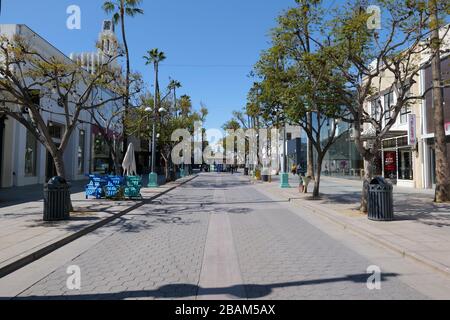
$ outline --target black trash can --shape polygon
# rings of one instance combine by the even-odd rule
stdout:
[[[70,217],[70,184],[66,180],[61,177],[53,177],[48,183],[44,185],[44,221],[55,221],[68,220]]]
[[[262,175],[262,181],[265,182],[269,182],[269,175]]]
[[[368,187],[369,188],[368,193],[368,219],[375,221],[394,221],[393,195],[393,187],[391,183],[387,182],[384,178],[380,177],[375,177],[371,182]]]
[[[249,175],[249,168],[244,168],[244,175],[247,176]]]

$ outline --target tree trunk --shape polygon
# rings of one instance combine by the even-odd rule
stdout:
[[[310,176],[313,180],[314,178],[314,160],[313,145],[310,140],[308,136],[307,138],[307,172],[306,176]],[[307,121],[308,131],[309,129],[311,133],[312,131],[312,114],[309,112],[307,115]]]
[[[313,197],[314,199],[318,199],[320,196],[320,181],[321,177],[323,160],[323,156],[319,155],[318,158],[317,168],[315,180],[314,184]]]
[[[54,163],[56,170],[57,175],[65,179],[66,179],[65,166],[64,167],[63,154],[58,151],[57,153],[53,154],[52,155],[54,162]]]
[[[435,0],[432,0],[432,13],[433,29],[431,41],[434,57],[432,61],[433,93],[434,116],[435,130],[435,143],[436,165],[436,185],[435,202],[439,203],[448,202],[450,201],[450,191],[449,160],[447,156],[447,150],[444,112],[443,99],[441,85],[442,87],[441,61],[440,52],[439,26],[438,19],[437,5]]]
[[[168,183],[170,179],[169,170],[169,165],[168,167],[169,161],[165,158],[164,157],[165,173],[166,180]]]
[[[124,147],[123,148],[125,153],[128,142],[127,130],[126,125],[126,119],[128,115],[129,110],[130,90],[130,63],[129,50],[127,42],[126,34],[125,29],[125,5],[124,0],[121,0],[121,7],[120,11],[121,17],[121,24],[122,38],[124,46],[126,58],[126,79],[125,84],[126,88],[125,99],[124,104],[125,102],[125,110],[123,120],[123,143]]]
[[[121,171],[121,165],[118,157],[116,153],[117,152],[111,152],[111,156],[114,164],[114,171],[117,176],[120,176],[122,172]]]
[[[50,152],[53,158],[54,163],[56,170],[57,175],[62,178],[66,179],[65,164],[64,166],[63,154],[62,152],[58,150],[55,154],[55,152]],[[73,212],[74,210],[70,195],[70,192],[69,194],[69,198],[66,200],[69,202],[69,206],[70,212]]]
[[[373,176],[373,171],[372,162],[375,156],[372,156],[364,158],[364,178],[362,194],[361,198],[361,202],[360,211],[363,213],[368,213],[368,188]]]

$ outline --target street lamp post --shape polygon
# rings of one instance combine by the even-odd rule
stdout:
[[[287,146],[286,123],[287,122],[283,121],[283,172],[280,177],[281,181],[280,186],[282,189],[291,188],[289,184],[289,173],[287,169],[287,164],[288,166],[287,159]]]
[[[149,107],[145,109],[148,112],[154,112],[153,122],[152,129],[152,136],[151,157],[151,172],[149,175],[149,182],[148,187],[151,188],[157,188],[159,187],[158,182],[158,176],[156,172],[155,171],[156,149],[156,127],[157,115],[156,108],[153,109]],[[158,111],[160,114],[166,111],[164,108],[160,108]]]
[[[280,117],[280,111],[281,113],[282,109],[278,107],[276,110],[277,124],[277,128],[279,123],[281,120],[283,127],[283,153],[282,172],[280,176],[280,188],[284,189],[291,188],[289,184],[289,173],[287,170],[287,148],[286,143],[287,145],[286,128],[286,117],[283,113]],[[279,145],[279,139],[277,138],[278,139],[277,144],[277,149]]]
[[[180,178],[184,178],[186,176],[185,165],[184,156],[184,152],[181,161],[182,159],[182,165],[180,169]]]

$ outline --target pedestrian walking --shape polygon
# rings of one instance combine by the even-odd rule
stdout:
[[[291,168],[291,173],[294,175],[296,175],[297,171],[297,167],[294,163]]]
[[[302,176],[304,176],[304,172],[300,164],[298,164],[296,168],[297,175]]]
[[[300,193],[304,193],[304,189],[303,178],[299,173],[299,191]]]

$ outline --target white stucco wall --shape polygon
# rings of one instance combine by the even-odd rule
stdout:
[[[36,176],[31,177],[25,176],[25,161],[26,129],[20,123],[10,118],[5,121],[4,141],[4,145],[2,157],[2,169],[1,188],[7,187],[31,185],[44,183],[46,179],[47,159],[47,151],[45,147],[38,142],[37,146],[36,169]],[[87,123],[79,124],[76,127],[71,136],[64,155],[66,175],[68,180],[80,180],[85,179],[85,174],[89,173],[91,140],[91,125]],[[0,34],[11,37],[15,34],[20,34],[28,39],[33,46],[43,54],[49,56],[55,56],[72,64],[71,60],[45,40],[30,29],[24,25],[0,25]],[[53,100],[46,98],[42,98],[41,105],[46,109],[52,112],[43,112],[42,117],[47,123],[51,121],[55,124],[61,125],[65,127],[66,122],[64,116],[54,113],[62,113],[62,108]],[[80,129],[85,131],[84,172],[78,172],[78,156],[79,134]],[[83,111],[80,115],[80,120],[87,122],[91,122],[90,116],[88,112]],[[79,88],[79,92],[83,92],[83,88]]]

